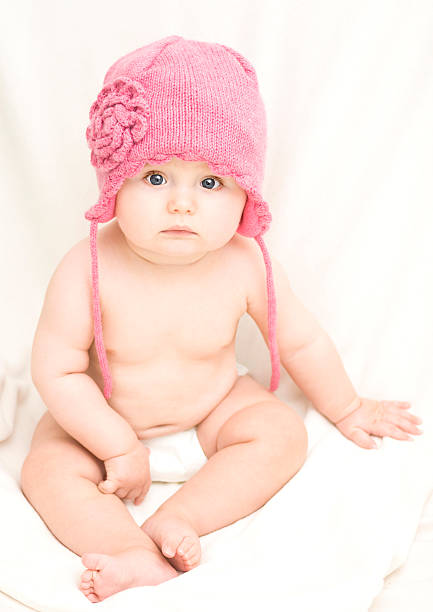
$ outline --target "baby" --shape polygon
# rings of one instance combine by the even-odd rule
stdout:
[[[313,404],[350,440],[366,449],[375,447],[371,435],[407,440],[421,420],[408,412],[409,403],[359,398],[329,337],[292,291],[282,265],[268,255],[261,237],[272,219],[260,194],[265,148],[265,118],[254,69],[245,58],[229,47],[171,36],[137,50],[120,59],[108,70],[103,88],[92,107],[87,137],[100,188],[100,199],[85,215],[92,222],[90,239],[81,240],[66,253],[50,280],[33,342],[31,372],[34,383],[47,409],[37,426],[21,474],[22,491],[56,537],[81,558],[85,567],[79,588],[91,602],[99,602],[118,591],[136,586],[160,584],[196,567],[200,561],[200,537],[228,525],[258,510],[298,472],[307,458],[308,439],[304,423],[293,408],[276,398],[280,363]],[[197,439],[206,460],[140,527],[134,520],[123,502],[141,503],[152,485],[148,443],[164,436],[178,436],[190,430]],[[238,321],[245,312],[255,320],[271,352],[272,376],[270,389],[236,370],[235,340]],[[111,221],[103,227],[96,242],[97,223]]]

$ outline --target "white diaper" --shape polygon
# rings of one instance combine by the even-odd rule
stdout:
[[[195,474],[208,461],[198,440],[196,426],[191,429],[149,439],[142,440],[143,444],[150,449],[149,461],[150,465],[150,472],[152,481],[167,482],[185,482]],[[243,364],[236,363],[237,370],[240,376],[247,374],[248,370]]]

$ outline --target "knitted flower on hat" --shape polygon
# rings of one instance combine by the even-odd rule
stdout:
[[[134,81],[127,77],[119,77],[102,89],[92,106],[89,113],[90,123],[86,131],[86,138],[91,151],[91,161],[92,165],[109,172],[122,163],[133,146],[142,140],[148,128],[148,118],[150,114],[150,108],[145,96],[144,89],[140,83]]]

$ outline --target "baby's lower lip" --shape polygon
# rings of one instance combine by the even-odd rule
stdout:
[[[195,233],[193,232],[188,231],[184,230],[166,230],[162,232],[164,233],[176,235],[195,235]]]

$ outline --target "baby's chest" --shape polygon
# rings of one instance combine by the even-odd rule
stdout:
[[[226,278],[191,278],[185,279],[170,277],[156,281],[150,277],[137,278],[126,275],[114,277],[109,281],[105,281],[101,294],[102,319],[104,342],[107,352],[113,360],[133,363],[142,362],[152,357],[173,355],[193,359],[203,359],[214,355],[224,347],[234,342],[239,319],[246,310],[246,295],[227,273]]]

